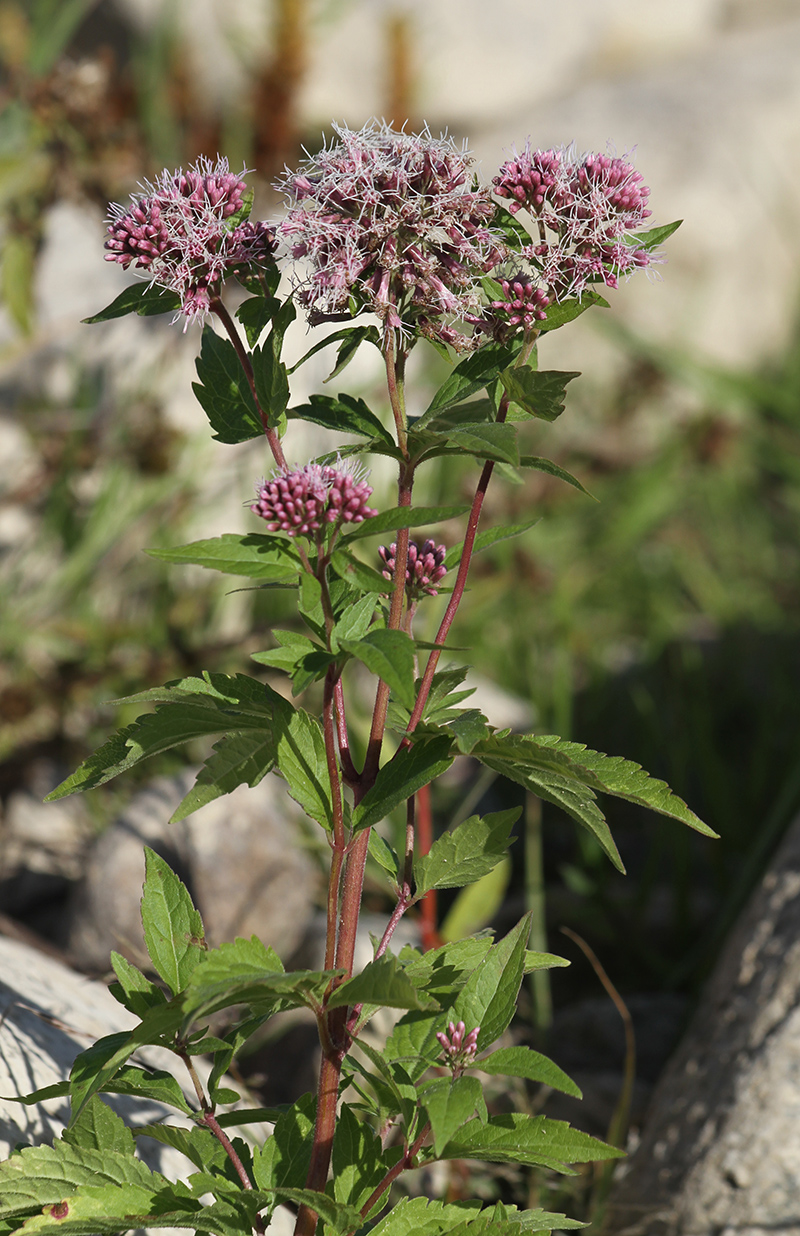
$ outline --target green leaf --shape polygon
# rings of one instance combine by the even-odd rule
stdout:
[[[193,389],[214,431],[213,438],[224,443],[237,444],[262,435],[264,431],[248,381],[232,343],[218,336],[209,325],[203,331],[200,355],[195,362],[200,383],[193,383]]]
[[[300,694],[311,682],[324,676],[330,664],[336,659],[335,654],[329,653],[319,644],[298,632],[272,630],[272,635],[280,645],[277,649],[251,654],[252,659],[262,664],[280,669],[292,677],[294,695]]]
[[[598,1161],[624,1157],[624,1152],[570,1127],[566,1122],[552,1120],[543,1116],[532,1117],[518,1113],[492,1116],[486,1124],[476,1119],[463,1127],[446,1147],[442,1157],[448,1159],[466,1158],[546,1167],[569,1175],[564,1165],[571,1163]]]
[[[463,401],[491,384],[513,359],[516,350],[513,346],[490,343],[465,358],[458,364],[435,394],[426,412],[414,422],[414,428],[421,428],[439,411]]]
[[[362,342],[369,342],[381,351],[381,337],[375,325],[347,327],[331,333],[311,348],[288,371],[293,373],[313,355],[334,342],[339,342],[340,346],[337,352],[337,362],[334,369],[325,381],[329,381],[345,367],[353,357]]]
[[[194,1114],[194,1109],[188,1104],[179,1084],[172,1074],[159,1070],[150,1070],[124,1064],[102,1088],[103,1092],[116,1094],[133,1095],[154,1100],[176,1108],[186,1114]]]
[[[369,854],[374,860],[390,877],[396,885],[399,877],[399,867],[397,855],[389,846],[377,830],[373,829],[369,837]]]
[[[269,296],[254,296],[244,301],[236,311],[236,316],[243,325],[249,346],[254,347],[263,332],[272,320],[281,303],[277,298]]]
[[[480,1213],[480,1203],[476,1201],[466,1201],[447,1203],[431,1200],[423,1196],[400,1198],[392,1208],[373,1228],[370,1236],[436,1236],[460,1227]]]
[[[518,466],[541,471],[564,481],[589,497],[595,497],[573,475],[559,465],[547,459],[534,456],[521,456]]]
[[[309,402],[287,409],[288,420],[304,420],[338,433],[346,433],[383,441],[394,447],[394,441],[379,419],[369,408],[363,399],[344,394],[337,396],[311,394]]]
[[[716,838],[717,834],[699,819],[679,797],[673,793],[665,782],[652,777],[637,764],[622,757],[610,756],[588,749],[585,745],[568,741],[553,735],[532,738],[539,747],[558,752],[573,761],[582,782],[593,789],[604,792],[648,808],[685,824],[703,835]]]
[[[358,1211],[353,1208],[335,1200],[327,1194],[304,1188],[281,1188],[275,1191],[280,1200],[292,1202],[297,1206],[306,1205],[315,1211],[324,1224],[341,1233],[352,1232],[364,1224]]]
[[[117,296],[111,304],[97,314],[83,320],[84,324],[93,324],[121,317],[134,312],[142,316],[147,316],[180,311],[181,301],[178,295],[151,283],[139,282],[127,288]]]
[[[386,952],[379,958],[369,963],[362,972],[339,985],[328,999],[326,1007],[331,1008],[361,1004],[378,1005],[391,1008],[412,1009],[424,1009],[438,1006],[436,1000],[421,993],[398,964],[397,956]]]
[[[557,329],[575,319],[591,307],[596,306],[603,308],[609,308],[609,302],[603,298],[600,294],[590,290],[586,290],[582,294],[580,299],[572,299],[552,303],[547,310],[547,316],[545,320],[537,324],[540,334]]]
[[[275,745],[271,734],[262,734],[257,731],[226,735],[214,744],[212,751],[197,775],[194,785],[185,796],[170,818],[170,823],[179,822],[208,803],[244,784],[254,788],[275,765]]]
[[[551,422],[561,415],[564,409],[566,387],[569,382],[581,375],[577,372],[540,371],[527,367],[505,369],[500,375],[500,380],[511,401],[531,416]]]
[[[332,792],[328,776],[323,732],[319,722],[302,709],[297,709],[273,692],[274,705],[273,720],[273,734],[275,742],[277,768],[287,784],[289,793],[310,817],[330,831],[333,826]]]
[[[332,633],[332,643],[335,648],[342,639],[361,640],[367,635],[375,613],[376,603],[374,594],[369,594],[352,604],[348,605],[336,623]]]
[[[476,399],[450,407],[436,414],[426,425],[427,430],[434,433],[447,433],[463,425],[493,422],[496,416],[496,408],[492,400],[488,398]]]
[[[193,1021],[237,1004],[248,1004],[266,1013],[275,1005],[285,1009],[319,1004],[334,972],[304,971],[285,972],[280,959],[271,948],[266,948],[255,935],[248,940],[239,938],[207,953],[193,974],[183,998],[183,1024],[186,1029]]]
[[[489,1119],[481,1085],[478,1079],[467,1075],[454,1080],[450,1078],[440,1079],[422,1088],[421,1097],[431,1123],[434,1139],[434,1155],[439,1158],[456,1131],[475,1115],[476,1109],[483,1121]]]
[[[387,684],[393,693],[409,710],[413,709],[416,700],[415,677],[415,651],[413,641],[404,632],[384,629],[371,630],[362,640],[339,640],[341,649],[358,659],[373,673]]]
[[[525,956],[524,967],[525,974],[531,973],[539,969],[562,968],[571,964],[567,959],[550,953],[531,950],[526,950]]]
[[[475,1062],[473,1066],[490,1075],[498,1075],[522,1078],[547,1086],[580,1099],[583,1095],[574,1082],[551,1060],[546,1056],[525,1046],[500,1049]]]
[[[46,798],[51,801],[101,785],[145,759],[198,737],[252,731],[269,735],[272,717],[271,695],[265,685],[243,675],[230,676],[205,673],[202,678],[193,677],[174,681],[162,687],[138,693],[116,703],[158,702],[162,705],[153,713],[144,715],[122,730],[84,761],[79,768]]]
[[[257,533],[239,534],[227,533],[217,537],[192,543],[188,545],[146,550],[149,556],[169,563],[198,565],[206,568],[259,580],[278,581],[298,579],[301,568],[300,558],[294,543],[285,537]]]
[[[147,1045],[171,1046],[183,1018],[179,1002],[170,1002],[152,1008],[144,1014],[139,1025],[132,1032],[122,1032],[102,1037],[76,1057],[70,1073],[70,1093],[73,1122],[78,1119],[85,1105],[94,1094],[106,1089],[119,1070],[139,1047]]]
[[[463,889],[457,896],[440,927],[440,937],[448,942],[460,939],[484,928],[492,921],[500,909],[506,896],[512,872],[511,858],[505,855],[495,867],[476,882]]]
[[[447,433],[447,437],[442,437],[438,445],[434,444],[424,450],[420,458],[429,459],[439,456],[465,453],[481,459],[489,459],[513,465],[519,464],[519,450],[517,440],[517,431],[514,425],[509,423],[476,423],[461,426]],[[409,449],[414,453],[414,444],[409,435]]]
[[[561,807],[594,835],[607,855],[619,870],[625,870],[604,816],[596,805],[594,791],[581,776],[578,769],[567,756],[557,751],[551,751],[537,740],[520,735],[492,736],[475,745],[471,754],[486,766],[520,784],[546,801]]]
[[[332,1155],[332,1172],[334,1196],[336,1200],[360,1210],[387,1172],[388,1168],[380,1140],[368,1125],[356,1118],[347,1104],[343,1104],[336,1125]],[[382,1197],[381,1208],[386,1203]],[[398,1158],[397,1150],[393,1157]]]
[[[273,1134],[261,1148],[255,1148],[253,1154],[254,1181],[258,1189],[271,1189],[303,1186],[307,1177],[313,1146],[313,1135],[317,1102],[312,1094],[305,1094],[285,1112],[280,1115],[275,1123]]]
[[[24,1148],[0,1163],[0,1220],[38,1210],[44,1206],[59,1203],[71,1196],[80,1186],[110,1184],[115,1186],[136,1185],[151,1188],[154,1177],[148,1168],[131,1154],[113,1150],[98,1150],[75,1146],[62,1138],[56,1140],[52,1146],[43,1145]]]
[[[184,990],[199,960],[205,945],[203,922],[185,886],[164,860],[149,847],[144,847],[146,870],[141,909],[145,941],[153,966],[175,995]]]
[[[360,831],[381,821],[400,803],[407,800],[411,795],[445,771],[454,760],[450,753],[451,740],[445,735],[419,741],[408,747],[400,748],[392,758],[379,772],[375,784],[353,810],[352,825],[354,831]]]
[[[78,1119],[64,1132],[63,1140],[79,1149],[106,1150],[130,1156],[134,1156],[134,1142],[133,1135],[122,1119],[95,1094],[85,1106]]]
[[[286,367],[270,345],[271,335],[263,346],[258,346],[253,349],[252,360],[255,385],[259,405],[266,416],[270,427],[276,427],[287,408],[290,396],[289,382]]]
[[[493,869],[503,858],[510,844],[510,830],[521,814],[521,807],[490,814],[484,817],[472,816],[451,832],[444,834],[435,841],[427,855],[416,855],[414,862],[414,875],[417,899],[431,889],[461,887],[476,881]]]
[[[659,226],[640,233],[633,233],[626,238],[628,242],[636,247],[643,247],[649,251],[661,244],[673,234],[681,226],[683,219],[668,224]]]
[[[120,1003],[138,1017],[142,1017],[149,1009],[166,1002],[166,997],[162,990],[150,981],[139,969],[113,950],[110,955],[111,964],[117,976],[118,983],[109,985],[111,992]]]
[[[478,553],[504,540],[513,538],[527,531],[539,522],[539,516],[534,516],[518,524],[510,525],[499,525],[477,534],[474,544],[473,553]],[[445,559],[445,564],[448,570],[454,569],[460,562],[463,552],[463,542],[448,549]]]
[[[463,754],[469,754],[477,743],[485,738],[488,734],[488,725],[487,718],[477,709],[458,710],[454,715],[441,715],[439,719],[446,729],[453,733],[459,751]]]
[[[496,1041],[509,1025],[514,1013],[524,971],[524,957],[530,929],[530,915],[526,915],[503,939],[492,947],[486,957],[474,971],[458,995],[453,1008],[453,1020],[463,1020],[468,1032],[479,1025],[478,1050],[482,1050]]]
[[[347,530],[342,537],[342,544],[346,546],[354,541],[378,534],[395,532],[404,527],[413,528],[431,525],[462,516],[471,509],[466,505],[423,507],[396,507],[369,518]],[[385,591],[390,586],[384,579],[383,584]]]
[[[437,996],[441,1002],[464,987],[470,976],[487,956],[492,946],[491,938],[487,935],[469,937],[448,943],[422,954],[407,947],[401,953],[401,959],[406,963],[406,973],[417,986]]]

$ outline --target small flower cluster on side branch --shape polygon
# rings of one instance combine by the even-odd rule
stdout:
[[[447,572],[447,568],[444,564],[446,553],[446,546],[437,544],[430,539],[421,544],[411,540],[408,547],[406,575],[406,592],[410,601],[417,601],[422,594],[436,596],[438,591],[435,586]],[[380,546],[378,552],[383,564],[382,575],[388,580],[394,580],[397,546],[393,543],[389,546]]]
[[[267,521],[267,529],[272,532],[281,531],[292,537],[300,535],[316,540],[331,525],[339,526],[344,523],[358,523],[378,513],[366,504],[373,491],[367,483],[367,473],[357,465],[332,466],[310,463],[301,468],[280,471],[268,480],[261,480],[256,487],[257,500],[249,509]]]

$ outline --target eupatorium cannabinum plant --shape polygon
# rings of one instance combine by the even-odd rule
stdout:
[[[251,194],[223,160],[164,175],[111,213],[105,256],[142,277],[91,322],[138,312],[205,322],[194,390],[218,442],[234,444],[265,437],[268,453],[245,534],[231,533],[156,555],[295,589],[302,627],[268,633],[270,647],[253,657],[270,675],[204,673],[143,692],[132,700],[156,704],[84,762],[51,798],[98,786],[149,756],[203,735],[217,740],[174,819],[273,770],[326,838],[330,849],[325,956],[320,970],[287,972],[268,941],[208,942],[188,892],[161,858],[148,851],[141,917],[153,971],[148,976],[113,952],[114,996],[139,1019],[135,1031],[101,1040],[77,1058],[69,1080],[46,1093],[71,1096],[71,1128],[54,1146],[22,1148],[0,1167],[1,1231],[103,1233],[148,1226],[189,1228],[222,1236],[266,1230],[279,1203],[296,1212],[296,1232],[375,1233],[515,1233],[576,1226],[562,1216],[505,1205],[412,1198],[402,1192],[403,1172],[439,1160],[478,1160],[566,1170],[567,1164],[615,1157],[620,1151],[544,1116],[494,1113],[483,1094],[487,1075],[517,1077],[577,1094],[575,1084],[546,1056],[504,1040],[524,974],[561,960],[529,949],[527,917],[499,941],[483,934],[423,951],[391,946],[400,919],[434,890],[469,886],[503,861],[518,810],[472,816],[428,845],[417,841],[417,811],[433,781],[459,757],[470,757],[567,812],[623,867],[596,795],[617,795],[709,833],[684,803],[634,764],[549,735],[500,732],[466,700],[465,668],[448,656],[448,640],[475,552],[520,529],[478,526],[495,465],[544,471],[582,489],[575,477],[531,451],[531,430],[561,414],[570,373],[538,370],[537,340],[603,301],[598,291],[658,261],[653,251],[678,225],[644,230],[650,192],[629,160],[567,148],[514,152],[489,185],[479,183],[469,153],[447,138],[409,134],[374,122],[358,133],[337,126],[331,143],[281,180],[288,208],[276,224],[250,221]],[[281,1110],[220,1112],[234,1097],[223,1076],[237,1052],[268,1018],[303,1005],[320,1028],[318,1091]],[[334,377],[362,345],[378,349],[386,373],[386,400],[374,408],[346,392],[293,403],[282,341],[298,309],[323,333],[297,365],[324,347],[337,347]],[[187,1181],[175,1185],[134,1158],[133,1137],[100,1097],[111,1092],[157,1097],[175,1108],[183,1123],[136,1129],[185,1153]],[[427,463],[443,456],[475,461],[476,484],[469,508],[416,506],[414,484]],[[354,974],[354,954],[368,853],[385,872],[395,906],[368,966]],[[453,367],[421,416],[407,415],[404,392],[407,357],[420,344],[444,354]],[[363,759],[351,747],[353,666],[374,675],[371,718]],[[298,461],[292,430],[299,420],[347,435],[338,453]],[[387,456],[397,468],[396,504],[377,512],[365,459]],[[444,589],[448,598],[433,645],[414,637],[416,609]],[[189,1098],[172,1077],[130,1062],[145,1043],[168,1048]],[[364,1029],[382,1006],[396,1011],[396,1026],[379,1050]],[[263,1145],[234,1133],[267,1118],[275,1128]],[[405,813],[396,850],[378,829],[391,813]],[[231,278],[246,292],[232,316],[222,297]],[[289,676],[292,696],[308,695],[306,709],[272,686],[276,672]],[[203,1085],[193,1063],[200,1053],[213,1061]],[[284,266],[292,289],[278,294]],[[437,532],[412,541],[412,528]]]

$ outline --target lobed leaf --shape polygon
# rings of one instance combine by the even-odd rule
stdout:
[[[537,371],[529,367],[508,368],[500,374],[500,380],[511,401],[531,416],[551,422],[555,420],[564,410],[566,385],[571,381],[581,375],[577,372]]]
[[[184,797],[170,818],[170,823],[179,822],[208,803],[225,794],[231,793],[240,785],[256,786],[275,765],[275,746],[271,733],[248,732],[226,735],[217,742],[198,773],[193,786]]]

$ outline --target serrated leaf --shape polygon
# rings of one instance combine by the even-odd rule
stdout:
[[[248,381],[232,343],[218,336],[209,325],[203,331],[200,354],[195,363],[200,382],[191,385],[214,431],[212,436],[223,443],[236,444],[261,436],[264,431]]]
[[[525,1046],[502,1048],[475,1062],[473,1066],[490,1075],[498,1075],[522,1078],[547,1086],[580,1099],[583,1095],[576,1084],[551,1060],[546,1056]]]
[[[333,646],[337,647],[341,639],[360,640],[367,635],[375,613],[376,603],[373,593],[368,595],[347,606],[335,624],[331,637]]]
[[[415,856],[414,871],[417,899],[423,896],[431,889],[462,887],[479,879],[494,868],[503,858],[510,844],[510,830],[522,812],[520,807],[480,817],[476,815],[469,818],[452,831],[435,840],[428,854]]]
[[[439,412],[426,423],[426,429],[434,433],[446,433],[463,425],[494,422],[496,414],[495,404],[488,397],[455,405]]]
[[[207,1170],[214,1166],[222,1165],[227,1158],[221,1145],[209,1128],[196,1126],[189,1128],[161,1123],[154,1123],[134,1128],[133,1133],[136,1138],[149,1137],[180,1152],[198,1169]]]
[[[110,986],[111,993],[130,1011],[140,1018],[149,1009],[166,1002],[166,997],[162,990],[154,984],[134,965],[113,950],[110,955],[111,964],[119,982]]]
[[[595,498],[573,475],[559,465],[550,460],[534,456],[521,456],[518,466],[543,472],[564,481],[589,497]]]
[[[339,1202],[347,1204],[359,1211],[386,1174],[388,1167],[380,1140],[368,1125],[355,1117],[347,1104],[343,1104],[337,1121],[332,1154],[332,1170],[334,1197]],[[393,1156],[395,1160],[403,1152],[398,1147]]]
[[[336,1200],[328,1195],[304,1188],[281,1188],[276,1190],[276,1196],[281,1200],[293,1202],[296,1206],[303,1205],[309,1206],[324,1223],[338,1232],[346,1233],[354,1231],[363,1225],[362,1217],[354,1208]]]
[[[499,373],[511,363],[517,349],[510,345],[490,343],[465,358],[458,364],[434,395],[428,408],[423,415],[414,422],[414,428],[422,428],[439,411],[468,399],[472,395],[488,386],[497,379]]]
[[[244,784],[254,788],[275,765],[275,745],[271,734],[248,733],[226,735],[213,746],[212,752],[197,775],[193,786],[184,797],[170,818],[170,823],[179,822],[208,803]]]
[[[5,1219],[60,1202],[69,1197],[81,1186],[107,1183],[116,1186],[135,1185],[150,1188],[155,1178],[148,1168],[131,1154],[111,1150],[105,1151],[73,1146],[62,1138],[56,1140],[52,1146],[44,1145],[24,1148],[0,1163],[0,1219]]]
[[[530,915],[526,915],[503,939],[493,946],[485,958],[475,970],[457,996],[453,1009],[453,1020],[463,1020],[468,1031],[479,1025],[478,1050],[482,1050],[494,1043],[507,1028],[514,1014],[524,971],[524,956],[530,928]]]
[[[134,312],[142,316],[149,316],[180,311],[181,301],[177,294],[150,283],[140,282],[125,289],[104,309],[95,315],[83,320],[83,324],[94,324],[125,316]]]
[[[319,1004],[330,980],[336,972],[304,971],[285,972],[280,959],[271,948],[265,948],[255,935],[248,940],[238,938],[206,953],[193,974],[183,998],[183,1023],[186,1028],[196,1019],[238,1004],[254,1006],[259,1012],[267,1013],[275,1006],[290,1008]]]
[[[568,741],[553,735],[535,737],[532,741],[543,748],[560,753],[570,759],[580,771],[578,775],[582,782],[592,788],[649,808],[661,814],[677,820],[706,836],[716,838],[717,834],[699,819],[683,801],[663,781],[653,778],[637,764],[622,757],[610,756],[588,749],[585,745]]]
[[[191,564],[257,580],[278,581],[297,579],[302,568],[297,550],[292,541],[283,537],[258,533],[238,534],[227,533],[219,536],[187,545],[147,550],[148,555],[162,561],[178,564]]]
[[[453,761],[451,753],[451,740],[445,736],[436,736],[399,749],[389,762],[379,771],[375,784],[353,810],[352,825],[354,831],[360,831],[381,821],[400,803],[407,800],[411,795],[445,771]]]
[[[334,432],[352,434],[372,440],[376,439],[394,447],[394,441],[380,420],[370,409],[363,399],[343,393],[338,396],[312,394],[307,403],[287,409],[287,419],[292,420],[302,420],[319,425]]]
[[[564,410],[566,385],[581,374],[576,372],[538,371],[526,366],[504,370],[500,375],[500,380],[511,401],[530,415],[549,422],[554,421]]]
[[[380,513],[348,529],[342,536],[343,546],[372,535],[395,532],[401,528],[413,528],[435,524],[465,515],[471,509],[466,504],[434,507],[397,507]],[[389,583],[384,580],[384,590],[388,589]]]
[[[63,1134],[64,1141],[79,1149],[107,1151],[134,1156],[134,1141],[132,1132],[125,1124],[121,1117],[103,1102],[98,1095],[94,1095],[84,1108],[80,1116]]]
[[[107,1088],[118,1071],[139,1047],[154,1044],[162,1046],[171,1045],[182,1020],[182,1012],[179,1002],[171,1002],[152,1008],[144,1014],[140,1023],[133,1031],[116,1033],[99,1039],[75,1058],[70,1074],[70,1094],[73,1122],[78,1119],[85,1105],[93,1095]]]
[[[481,459],[489,459],[513,465],[519,464],[519,450],[515,425],[507,423],[477,424],[459,427],[449,433],[444,448],[426,451],[425,457],[430,458],[442,453],[452,453],[452,447]]]
[[[288,792],[310,817],[330,831],[333,826],[332,792],[328,776],[323,732],[319,722],[303,709],[296,709],[276,693],[272,693],[274,701],[273,724],[277,768],[287,784]]]
[[[544,1167],[567,1174],[565,1164],[606,1160],[625,1156],[624,1152],[570,1127],[568,1123],[541,1116],[533,1117],[517,1113],[491,1117],[486,1124],[476,1119],[463,1127],[446,1147],[442,1157],[449,1159],[467,1158]]]
[[[370,834],[369,841],[369,854],[380,867],[389,874],[393,882],[397,883],[399,876],[399,868],[397,855],[380,835],[377,830],[373,829]]]
[[[488,733],[488,725],[487,718],[477,709],[458,710],[454,715],[449,711],[437,714],[437,718],[443,726],[454,735],[458,749],[463,754],[469,754],[477,743],[485,738]]]
[[[236,311],[236,316],[243,326],[250,348],[254,347],[263,332],[272,320],[281,303],[276,297],[254,296],[241,303]]]
[[[561,807],[578,822],[594,835],[607,855],[619,870],[625,870],[604,816],[597,806],[594,791],[579,774],[567,756],[522,735],[492,736],[475,745],[471,754],[486,766],[520,784],[544,800]]]
[[[512,864],[509,856],[504,856],[494,868],[474,883],[462,889],[452,904],[439,930],[440,937],[446,941],[455,941],[487,927],[496,916],[505,899],[512,873]]]
[[[479,1201],[465,1201],[446,1203],[419,1196],[415,1198],[401,1197],[392,1208],[372,1229],[372,1236],[436,1236],[456,1228],[480,1214],[480,1205]]]
[[[201,917],[194,905],[187,889],[161,856],[144,846],[146,872],[141,907],[144,937],[150,958],[156,971],[176,996],[184,990],[199,960],[205,945],[204,929]]]
[[[339,639],[340,648],[363,663],[370,671],[385,682],[397,699],[409,709],[413,709],[416,700],[415,679],[415,651],[413,642],[408,635],[400,631],[384,629],[377,629],[369,632],[360,640]]]
[[[436,1000],[419,991],[406,974],[395,955],[386,953],[371,962],[358,974],[338,986],[327,1001],[328,1008],[365,1004],[404,1009],[422,1009],[434,1007],[438,1004]]]
[[[431,1123],[434,1140],[434,1153],[437,1158],[441,1156],[446,1146],[458,1129],[474,1116],[477,1109],[484,1121],[488,1116],[482,1086],[477,1078],[467,1075],[457,1079],[447,1078],[440,1079],[422,1088],[421,1097]]]
[[[254,1181],[258,1189],[274,1189],[280,1187],[302,1187],[306,1179],[311,1158],[316,1108],[316,1101],[314,1095],[306,1094],[299,1099],[285,1112],[277,1118],[271,1138],[260,1148],[255,1148],[253,1154]]]
[[[102,1088],[103,1092],[116,1094],[133,1095],[154,1100],[176,1108],[186,1114],[194,1114],[194,1110],[188,1103],[177,1080],[169,1073],[158,1070],[147,1070],[136,1066],[124,1065],[116,1071],[113,1077]]]
[[[263,346],[256,346],[251,354],[256,392],[260,408],[267,418],[270,427],[275,427],[286,410],[291,395],[286,367],[270,345],[270,336]]]

